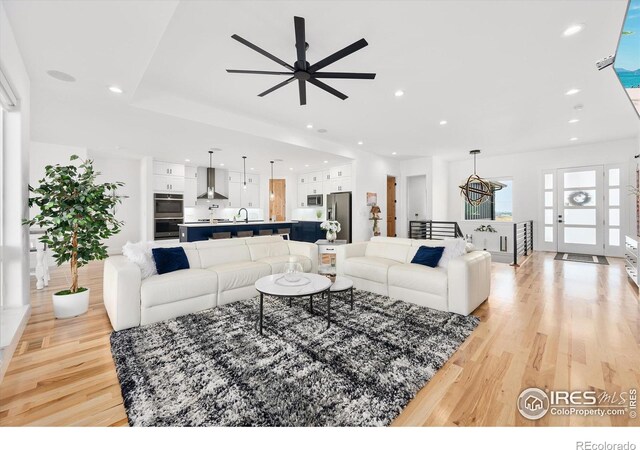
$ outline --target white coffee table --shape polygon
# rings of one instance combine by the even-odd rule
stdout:
[[[296,298],[309,296],[311,313],[313,313],[313,296],[324,292],[328,292],[327,311],[328,328],[331,322],[330,316],[331,306],[331,290],[332,282],[326,277],[321,275],[309,273],[305,273],[300,276],[306,277],[310,282],[301,286],[285,286],[276,282],[285,275],[283,274],[276,274],[264,277],[256,281],[255,288],[260,294],[259,333],[263,335],[263,302],[265,294],[277,297],[292,298]]]

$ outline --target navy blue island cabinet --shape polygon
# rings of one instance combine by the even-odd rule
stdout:
[[[299,221],[294,223],[293,223],[291,239],[293,240],[307,242],[315,243],[318,239],[325,239],[326,235],[326,232],[320,228],[321,222],[315,221]]]
[[[247,234],[242,232],[252,232],[253,236],[259,236],[261,230],[270,230],[273,235],[283,233],[288,230],[292,240],[293,227],[296,222],[287,221],[282,222],[239,222],[235,224],[228,223],[214,224],[183,224],[179,225],[179,238],[180,242],[186,242],[205,241],[212,237],[215,233],[220,237],[242,237]]]

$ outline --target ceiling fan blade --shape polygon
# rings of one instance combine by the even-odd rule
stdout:
[[[306,84],[304,80],[300,79],[298,79],[299,90],[300,104],[301,105],[306,105]]]
[[[250,74],[258,74],[279,75],[292,75],[292,73],[290,72],[279,72],[269,71],[247,70],[243,70],[227,69],[226,71],[229,73]]]
[[[259,94],[257,95],[261,97],[262,97],[286,85],[293,81],[296,78],[292,77],[282,82],[263,92]]]
[[[294,69],[292,66],[268,52],[260,48],[243,38],[235,34],[230,36],[235,40],[247,46],[255,51],[285,67],[293,71]]]
[[[364,38],[342,49],[314,64],[309,67],[308,71],[312,73],[325,67],[355,52],[367,46],[368,44]]]
[[[309,78],[307,81],[324,90],[341,99],[342,100],[344,100],[348,98],[348,96],[335,89],[328,85],[318,80],[313,78]]]
[[[351,79],[375,79],[376,73],[356,73],[334,72],[316,72],[312,74],[312,78],[328,78]]]
[[[297,61],[301,62],[306,61],[306,52],[305,29],[305,22],[304,18],[294,16],[295,38],[296,41]]]

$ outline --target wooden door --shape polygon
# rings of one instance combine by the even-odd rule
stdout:
[[[282,221],[286,220],[286,179],[271,179],[269,182],[269,218],[275,218],[276,221]]]
[[[396,237],[396,178],[392,176],[388,176],[387,179],[387,236],[390,237]]]

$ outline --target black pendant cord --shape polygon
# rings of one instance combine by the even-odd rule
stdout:
[[[246,190],[247,183],[246,185],[246,156],[243,156],[243,186]]]
[[[274,165],[274,161],[270,161],[271,169],[271,179],[270,194],[272,198],[274,195],[274,188],[273,184],[274,180],[274,171],[273,173]]]

